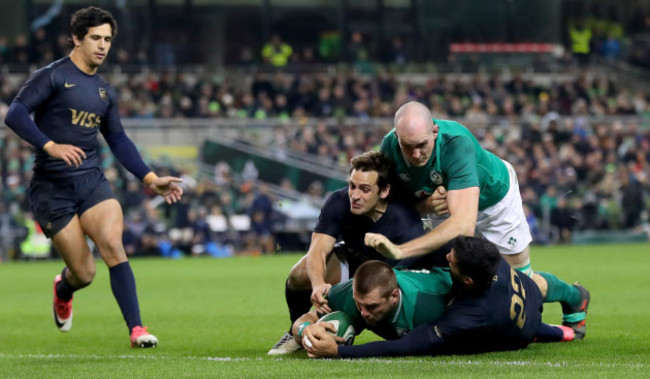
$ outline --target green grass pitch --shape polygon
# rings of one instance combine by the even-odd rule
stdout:
[[[290,269],[300,256],[293,254],[223,259],[191,258],[178,260],[134,259],[132,265],[136,277],[143,320],[160,341],[157,349],[133,349],[129,347],[127,330],[110,289],[108,271],[100,260],[94,284],[75,295],[73,329],[68,333],[60,333],[53,324],[51,313],[52,279],[62,268],[61,261],[7,263],[0,265],[0,378],[97,377],[140,377],[163,378],[194,377],[286,377],[306,378],[329,377],[569,377],[604,377],[611,378],[650,377],[650,244],[549,247],[534,247],[532,253],[534,270],[551,272],[570,282],[578,280],[591,291],[592,297],[588,318],[588,332],[585,340],[562,344],[534,344],[522,351],[463,356],[393,358],[360,360],[309,360],[304,352],[280,358],[270,357],[265,354],[288,327],[288,315],[284,301],[284,281]],[[560,306],[553,304],[546,307],[544,319],[550,323],[561,323]],[[357,338],[357,344],[374,340],[374,334],[366,332]]]

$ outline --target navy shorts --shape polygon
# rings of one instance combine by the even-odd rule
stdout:
[[[97,169],[82,175],[66,178],[49,179],[35,178],[31,179],[29,194],[32,211],[36,220],[47,237],[51,238],[68,224],[75,214],[80,216],[87,210],[104,200],[116,198],[109,183],[101,170]]]

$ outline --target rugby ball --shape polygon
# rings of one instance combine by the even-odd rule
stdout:
[[[317,323],[323,322],[328,322],[332,324],[336,330],[336,333],[331,333],[339,337],[342,337],[345,341],[339,345],[352,345],[354,341],[355,337],[355,331],[354,326],[353,319],[345,313],[340,311],[336,311],[327,314],[320,318]],[[311,344],[305,335],[303,340],[303,344],[310,346]]]

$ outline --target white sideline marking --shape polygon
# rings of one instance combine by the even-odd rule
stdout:
[[[647,366],[642,363],[605,363],[603,362],[588,364],[561,362],[505,361],[488,361],[460,360],[440,361],[417,359],[419,360],[370,358],[368,359],[343,359],[339,361],[349,364],[381,363],[386,364],[429,364],[439,366],[517,366],[540,367],[560,367],[569,368],[592,367],[615,368],[625,367],[628,368],[644,368]],[[0,353],[0,358],[19,359],[62,359],[77,358],[102,360],[107,359],[134,359],[167,360],[195,360],[225,362],[240,362],[256,360],[259,361],[266,360],[263,358],[251,358],[243,357],[239,358],[227,357],[211,357],[189,356],[181,357],[159,356],[121,355],[112,356],[71,354],[10,354]],[[278,361],[282,361],[284,358],[272,358],[271,360]]]
[[[7,358],[20,359],[24,358],[35,359],[57,359],[66,358],[64,359],[72,358],[95,359],[99,360],[106,359],[140,359],[163,360],[196,360],[219,361],[229,361],[233,362],[246,361],[250,361],[251,358],[214,357],[200,357],[192,356],[180,357],[158,356],[121,355],[114,356],[69,354],[8,354],[0,353],[0,358]]]

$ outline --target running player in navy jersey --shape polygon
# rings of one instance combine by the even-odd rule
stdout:
[[[396,200],[389,199],[392,164],[384,155],[378,152],[368,152],[352,158],[348,187],[332,193],[326,200],[321,210],[319,220],[314,230],[308,252],[292,269],[286,283],[285,294],[292,324],[301,316],[308,311],[313,304],[316,311],[322,313],[330,312],[326,297],[331,285],[348,280],[362,263],[370,259],[387,260],[375,250],[364,245],[365,233],[386,233],[396,240],[405,242],[424,234],[421,218],[413,207]],[[283,354],[293,352],[300,348],[290,333],[286,333],[269,352],[270,355]],[[337,244],[339,237],[344,243]]]
[[[99,165],[97,134],[101,132],[112,151],[123,166],[169,203],[180,201],[183,192],[176,177],[158,177],[143,161],[132,142],[125,134],[119,117],[116,91],[96,73],[98,68],[105,60],[117,31],[116,21],[110,13],[94,6],[78,10],[71,18],[71,54],[35,72],[24,85],[12,103],[4,122],[21,137],[36,147],[36,155],[30,187],[30,201],[35,218],[67,265],[55,279],[53,309],[55,325],[66,333],[72,326],[72,300],[74,292],[89,285],[95,276],[96,269],[92,254],[86,241],[86,235],[92,240],[109,269],[111,288],[127,324],[132,347],[155,347],[159,341],[142,326],[134,276],[122,244],[123,222],[122,209]]]
[[[417,327],[400,339],[391,341],[379,341],[356,346],[337,346],[335,339],[323,329],[315,328],[309,338],[313,346],[307,349],[311,357],[330,357],[353,358],[387,356],[461,354],[520,349],[526,347],[544,327],[555,328],[541,323],[542,295],[535,282],[526,275],[513,269],[500,255],[496,246],[489,241],[474,237],[461,237],[453,240],[451,252],[447,254],[453,283],[450,303],[440,318],[436,321]],[[566,331],[571,329],[563,326]]]

